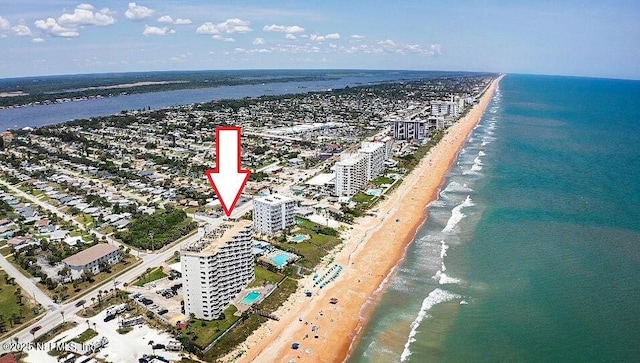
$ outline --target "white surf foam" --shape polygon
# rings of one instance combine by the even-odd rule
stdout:
[[[474,161],[474,165],[483,165],[482,161],[479,156],[475,158]]]
[[[400,358],[400,362],[403,362],[407,360],[411,354],[410,347],[413,342],[415,342],[415,337],[422,322],[427,315],[427,311],[437,304],[440,303],[449,301],[462,297],[436,287],[423,301],[421,307],[416,317],[410,326],[411,328],[407,341],[404,346],[404,348]]]
[[[483,157],[481,156],[486,156],[486,153],[485,152],[481,150],[480,152],[479,150],[478,156]]]
[[[442,232],[451,232],[455,227],[466,215],[462,213],[462,209],[466,207],[473,206],[474,204],[469,195],[468,195],[463,203],[457,206],[452,209],[452,214]]]
[[[454,192],[463,192],[468,193],[473,191],[473,189],[472,189],[465,184],[461,184],[455,181],[451,181],[443,191],[443,192],[447,192],[451,193]]]
[[[478,164],[474,164],[474,166],[473,164],[470,170],[476,172],[480,171],[481,169],[482,171],[482,166]]]
[[[433,277],[440,285],[451,284],[460,284],[461,280],[457,278],[452,277],[441,271],[438,271]]]

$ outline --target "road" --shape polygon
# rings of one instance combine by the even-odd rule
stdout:
[[[56,304],[36,286],[34,282],[26,277],[3,257],[0,257],[0,265],[10,276],[15,277],[17,282],[25,292],[35,292],[35,299],[49,311],[39,321],[23,328],[20,332],[0,343],[0,347],[18,337],[18,342],[27,342],[32,340],[34,336],[28,331],[37,326],[42,326],[36,336],[43,334],[61,323],[64,317],[65,321],[74,321],[82,324],[85,319],[75,315],[83,308],[74,306],[77,300],[62,304]],[[149,268],[153,268],[161,265],[167,260],[172,257],[175,251],[179,251],[181,245],[195,242],[199,237],[198,233],[192,236],[160,253],[138,253],[143,262],[130,270],[116,277],[116,280],[108,280],[97,286],[80,298],[89,301],[97,296],[99,290],[110,289],[115,287],[122,288],[124,282],[133,281]],[[253,203],[247,202],[234,209],[231,218],[239,218],[253,208]],[[223,218],[204,218],[215,227],[223,223]],[[1,181],[0,182],[14,190],[18,189]],[[33,200],[31,196],[27,195],[27,200]],[[22,194],[27,194],[18,190]]]
[[[47,311],[38,321],[22,328],[18,333],[0,343],[1,344],[7,343],[16,339],[20,342],[30,342],[34,337],[29,331],[36,326],[41,327],[35,337],[45,333],[64,321],[73,321],[83,324],[85,319],[76,314],[83,308],[74,306],[79,299],[89,301],[93,298],[97,298],[98,291],[117,287],[123,289],[123,283],[133,281],[149,268],[153,268],[161,265],[178,251],[181,245],[195,242],[199,237],[198,233],[159,253],[145,253],[138,251],[136,255],[142,260],[140,264],[111,280],[106,281],[96,286],[85,295],[67,303],[57,304],[47,295],[39,289],[34,281],[28,278],[3,257],[0,255],[0,266],[12,277],[25,293],[32,295]],[[52,205],[42,201],[31,195],[0,179],[0,184],[4,185],[15,194],[42,208],[55,214],[60,218],[73,224],[82,230],[88,231],[84,225]],[[254,208],[250,200],[234,208],[231,218],[238,218]],[[189,215],[193,218],[217,227],[225,220],[222,216],[217,218]],[[119,246],[119,242],[94,230],[88,230],[100,239],[104,236],[108,243]],[[276,191],[283,192],[297,182],[293,180],[278,187]],[[318,170],[313,170],[312,175]]]

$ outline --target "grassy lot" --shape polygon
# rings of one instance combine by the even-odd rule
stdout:
[[[0,253],[5,257],[11,254],[12,252],[12,251],[11,247],[7,246],[3,246],[1,247],[0,248]]]
[[[247,287],[257,287],[262,286],[268,283],[271,284],[275,284],[279,282],[283,276],[277,273],[269,271],[269,270],[259,265],[255,265],[255,279]]]
[[[205,361],[214,361],[228,353],[236,346],[240,343],[244,342],[250,334],[260,326],[263,322],[267,321],[267,318],[251,314],[226,335],[214,346],[203,357]],[[277,290],[256,307],[267,313],[272,313],[287,300],[290,295],[296,291],[298,281],[288,278],[277,288]]]
[[[165,210],[158,210],[152,215],[141,214],[134,218],[132,220],[127,231],[118,231],[114,233],[114,237],[131,246],[136,248],[156,250],[174,242],[179,239],[193,232],[197,227],[197,223],[188,218],[183,210],[167,205]]]
[[[384,176],[380,176],[380,177],[375,178],[371,183],[377,186],[380,186],[386,184],[391,184],[395,181],[394,180],[388,177]]]
[[[67,321],[63,323],[59,325],[58,325],[44,334],[39,336],[34,340],[39,343],[46,342],[50,340],[54,337],[63,332],[71,329],[78,325],[76,322],[71,322]]]
[[[98,334],[95,330],[91,329],[87,329],[78,336],[71,341],[73,341],[78,343],[82,343],[86,342],[94,337],[98,335]]]
[[[359,192],[353,196],[352,199],[354,201],[357,203],[362,204],[367,204],[371,202],[374,198],[374,196],[369,195],[362,192]]]
[[[140,278],[134,283],[134,285],[139,286],[144,286],[145,284],[165,277],[169,275],[165,274],[160,266],[157,268],[147,273],[146,272],[142,274]]]
[[[223,320],[213,320],[209,321],[203,320],[196,320],[191,322],[183,334],[190,337],[200,349],[204,349],[234,323],[241,318],[234,315],[237,310],[235,306],[231,305],[224,311],[225,319]]]
[[[17,284],[13,285],[6,282],[9,276],[4,271],[0,270],[0,333],[4,333],[29,321],[36,316],[39,311],[38,306],[33,305],[29,299],[26,292],[22,291]]]
[[[311,239],[299,243],[279,242],[273,242],[277,247],[297,254],[304,257],[296,263],[308,269],[312,270],[328,252],[340,243],[337,231],[331,228],[323,226],[305,219],[299,218],[297,220],[299,229],[295,233],[311,235]]]

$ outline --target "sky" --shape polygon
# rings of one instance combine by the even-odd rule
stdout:
[[[640,1],[461,0],[358,1],[330,0],[316,1],[306,0],[142,0],[138,1],[92,0],[85,2],[61,0],[0,0],[0,78],[43,75],[168,70],[251,69],[383,69],[481,71],[640,79]]]

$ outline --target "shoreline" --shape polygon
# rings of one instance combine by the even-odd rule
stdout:
[[[274,313],[282,320],[265,322],[248,338],[222,360],[229,361],[236,359],[241,362],[262,361],[329,362],[346,361],[359,341],[380,297],[406,254],[407,249],[426,220],[428,203],[436,199],[446,175],[469,136],[482,117],[503,75],[492,82],[478,102],[467,114],[448,130],[440,142],[430,150],[415,169],[404,179],[399,187],[378,204],[374,211],[376,216],[361,218],[343,234],[345,242],[326,258],[333,263],[321,265],[318,270],[320,274],[330,265],[337,264],[344,267],[342,274],[324,289],[313,288],[311,276],[300,279],[298,290]],[[328,300],[333,297],[339,298],[338,304],[331,305]],[[313,297],[307,298],[303,293],[306,289],[313,292]],[[293,342],[301,344],[298,350],[290,349]],[[313,326],[317,327],[318,331],[312,332]]]

